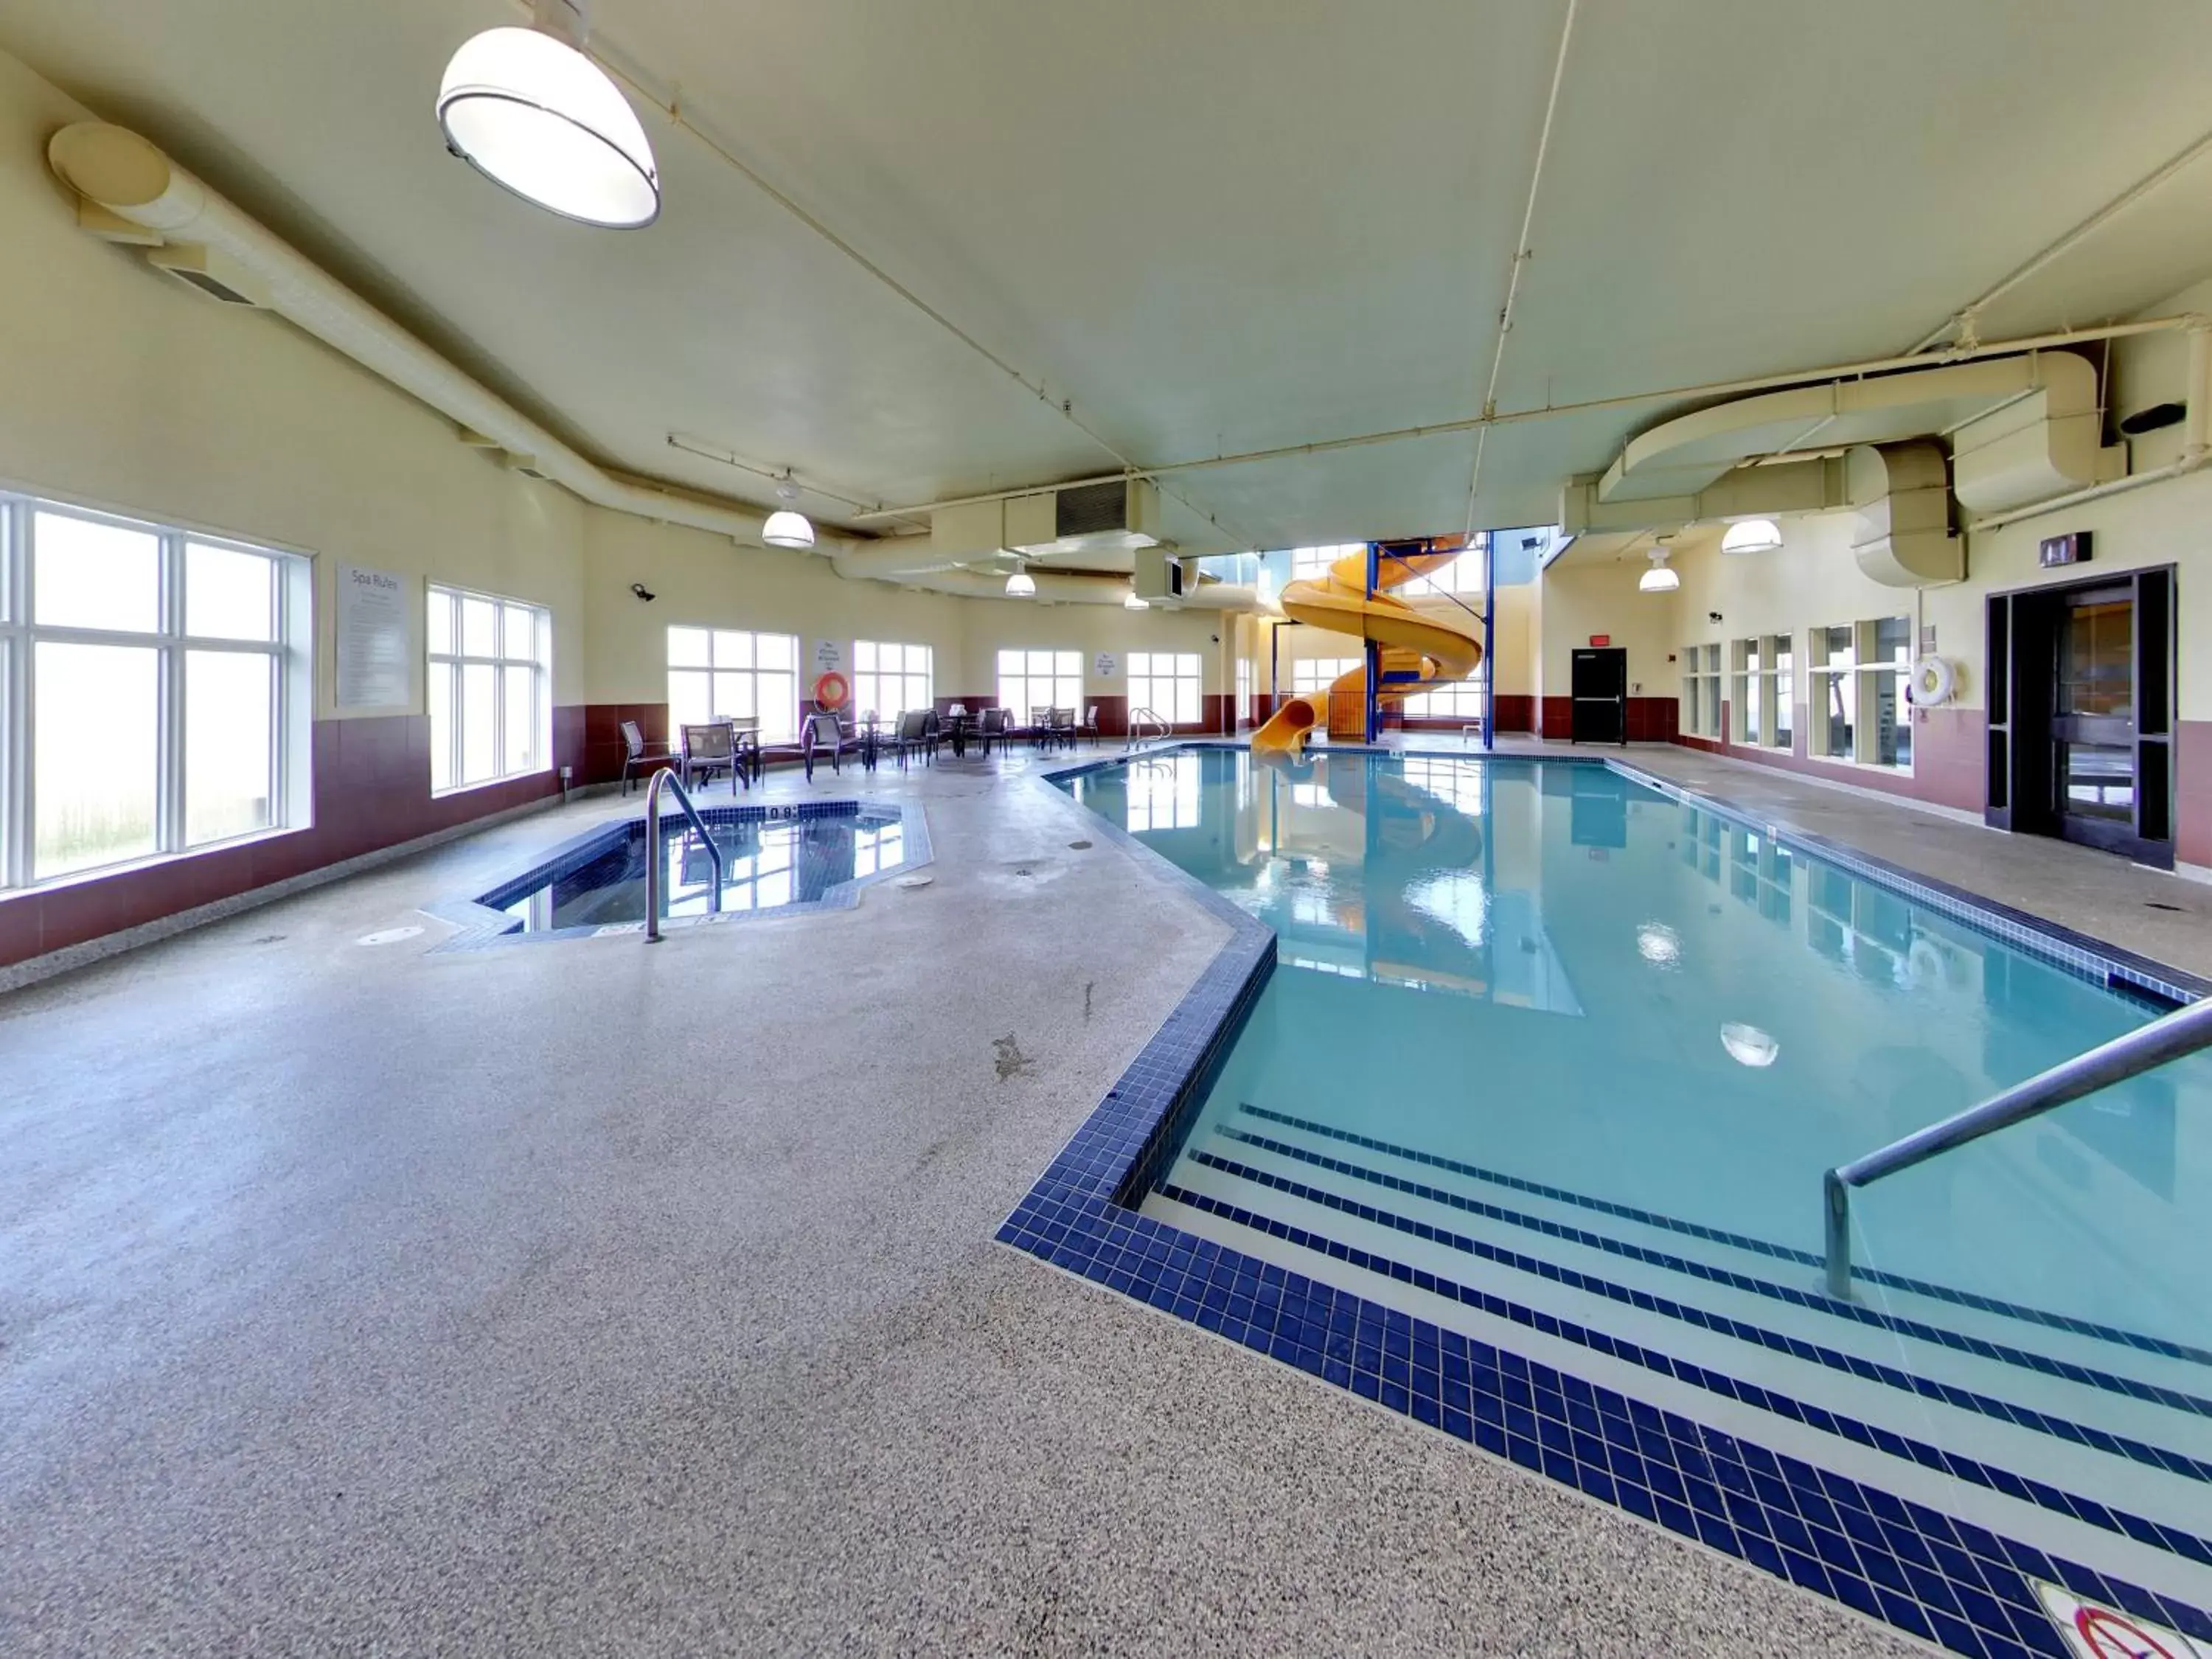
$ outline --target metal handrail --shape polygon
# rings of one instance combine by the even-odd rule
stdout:
[[[1917,1132],[1863,1158],[1829,1170],[1825,1176],[1826,1278],[1830,1295],[1849,1300],[1852,1284],[1850,1233],[1850,1189],[1873,1182],[1984,1136],[2212,1046],[2212,998],[2176,1010],[2009,1088],[1974,1107]]]
[[[656,769],[648,783],[645,811],[647,849],[647,943],[661,940],[661,853],[659,836],[659,793],[664,786],[672,789],[686,817],[698,830],[706,844],[714,875],[709,895],[709,911],[715,914],[720,913],[724,869],[722,855],[708,826],[686,791],[669,768]]]
[[[1147,721],[1158,728],[1158,736],[1164,739],[1173,736],[1173,728],[1160,714],[1148,708],[1139,708],[1130,711],[1125,752],[1135,750],[1140,739],[1139,727]]]

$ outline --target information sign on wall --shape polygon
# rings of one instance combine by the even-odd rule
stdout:
[[[404,708],[410,701],[410,597],[413,582],[397,574],[342,564],[337,568],[336,642],[336,702],[342,708]]]

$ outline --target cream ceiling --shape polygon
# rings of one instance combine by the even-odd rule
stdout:
[[[667,446],[674,431],[870,501],[910,502],[1111,470],[1470,416],[1480,408],[1565,10],[1565,0],[596,0],[599,40],[769,181],[1049,396],[1041,398],[850,260],[692,136],[645,112],[665,172],[664,216],[638,234],[586,231],[513,201],[444,154],[429,106],[445,58],[471,32],[523,15],[505,0],[0,0],[0,43],[112,118],[137,126],[436,343],[611,465],[761,501],[760,478]],[[2177,0],[1580,0],[1498,397],[1506,410],[1899,352],[2211,127],[2212,5]],[[1178,476],[1171,534],[1193,549],[1454,532],[1467,524],[1474,438],[1462,434]],[[2206,160],[1991,309],[1984,337],[2129,314],[2212,269],[2212,160]],[[1493,429],[1472,516],[1479,526],[1549,521],[1565,476],[1601,470],[1627,436],[1680,408],[1660,404]]]

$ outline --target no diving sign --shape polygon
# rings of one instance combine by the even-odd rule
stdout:
[[[2212,1650],[2175,1631],[2072,1595],[2057,1586],[2034,1581],[2037,1595],[2059,1630],[2069,1652],[2079,1659],[2212,1659]]]

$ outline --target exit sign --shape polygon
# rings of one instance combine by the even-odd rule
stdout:
[[[2068,535],[2045,538],[2039,544],[2039,562],[2045,568],[2062,567],[2088,562],[2090,556],[2091,532],[2081,532]]]
[[[1593,647],[1606,647],[1610,646],[1610,635],[1607,634],[1599,634],[1589,636],[1589,645]]]

